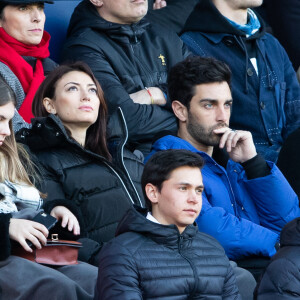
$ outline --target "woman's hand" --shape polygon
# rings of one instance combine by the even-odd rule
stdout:
[[[80,228],[79,223],[77,219],[71,211],[67,208],[63,206],[57,206],[53,208],[50,214],[51,215],[56,218],[56,219],[61,220],[61,224],[64,229],[68,224],[68,227],[67,227],[69,231],[73,231],[74,235],[79,235],[80,233]]]
[[[31,242],[38,249],[42,248],[41,244],[45,245],[47,241],[48,232],[47,228],[43,225],[39,223],[33,221],[22,219],[18,219],[10,218],[9,233],[10,238],[20,243],[20,244],[27,252],[32,252],[32,249],[28,245],[26,241],[27,240]]]

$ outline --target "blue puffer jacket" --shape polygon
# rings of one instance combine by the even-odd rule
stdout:
[[[171,149],[186,149],[200,154],[205,159],[205,165],[202,171],[204,187],[202,211],[197,220],[196,220],[200,230],[215,237],[221,244],[224,248],[228,257],[233,260],[252,255],[269,256],[274,255],[276,251],[274,246],[279,238],[279,234],[284,225],[296,217],[300,216],[299,202],[296,195],[280,171],[274,163],[268,162],[271,169],[270,175],[250,180],[247,179],[244,169],[241,165],[230,160],[228,161],[226,170],[215,162],[210,156],[203,152],[199,151],[186,141],[174,136],[168,135],[158,140],[153,144],[151,152],[147,159],[157,151]]]
[[[201,0],[186,22],[181,38],[194,54],[202,56],[212,56],[227,63],[230,67],[233,75],[232,82],[233,107],[230,122],[232,128],[251,131],[257,149],[266,159],[276,162],[278,154],[283,142],[289,134],[300,126],[300,88],[292,65],[285,51],[277,40],[272,35],[265,33],[263,22],[260,30],[253,36],[246,39],[244,33],[233,27],[209,0]],[[258,76],[249,58],[250,53],[255,53],[258,67]]]

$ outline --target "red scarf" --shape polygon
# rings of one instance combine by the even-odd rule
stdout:
[[[18,41],[6,33],[3,28],[0,28],[0,61],[7,65],[16,76],[20,82],[26,96],[19,110],[19,113],[27,123],[30,123],[32,118],[34,117],[32,113],[32,102],[35,94],[38,88],[44,79],[44,72],[41,59],[49,57],[49,48],[50,35],[44,31],[42,41],[37,45],[27,45]],[[29,56],[37,58],[35,69],[35,71],[21,56]]]

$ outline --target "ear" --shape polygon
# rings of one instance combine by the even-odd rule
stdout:
[[[183,105],[180,101],[176,100],[175,100],[173,101],[172,102],[172,108],[175,115],[179,120],[179,121],[184,122],[187,120],[188,112],[187,107]]]
[[[158,196],[159,192],[157,188],[157,187],[150,183],[146,184],[145,188],[145,192],[148,198],[151,202],[153,204],[159,203],[158,202]]]
[[[103,2],[102,0],[90,0],[90,1],[94,6],[98,8],[102,7],[104,3]]]
[[[56,114],[56,110],[54,105],[53,104],[53,100],[47,97],[46,96],[43,100],[43,103],[44,107],[48,113],[55,114]]]

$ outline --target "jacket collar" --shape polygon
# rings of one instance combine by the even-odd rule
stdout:
[[[130,208],[122,219],[119,224],[116,232],[116,236],[128,232],[134,232],[150,238],[157,243],[164,245],[170,248],[177,249],[178,247],[179,239],[181,238],[184,246],[186,242],[195,236],[199,232],[196,223],[192,225],[187,226],[185,230],[180,235],[180,233],[175,225],[164,225],[152,222],[146,218],[147,213],[146,209],[135,206]]]
[[[87,0],[80,3],[75,9],[70,21],[67,36],[72,35],[87,28],[104,33],[113,39],[123,43],[138,43],[142,34],[146,31],[144,30],[151,24],[144,18],[137,23],[129,24],[131,25],[113,23],[105,20],[99,14],[94,5]]]
[[[224,36],[229,35],[233,35],[238,36],[245,37],[245,33],[243,31],[239,30],[232,25],[219,11],[214,5],[211,0],[200,0],[187,20],[183,29],[182,33],[186,32],[191,31],[199,32],[209,34],[208,37],[217,34],[217,35],[212,41],[216,42],[220,42]],[[262,18],[257,14],[259,20],[261,24],[261,29],[255,34],[248,39],[255,39],[262,36],[265,32],[265,26]]]

